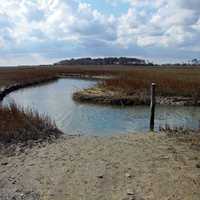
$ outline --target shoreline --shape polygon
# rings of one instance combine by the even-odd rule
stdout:
[[[18,91],[17,90],[33,86],[38,85],[45,83],[52,82],[50,81],[55,81],[59,78],[57,77],[50,77],[52,78],[47,78],[39,80],[35,80],[30,82],[20,83],[16,83],[6,87],[0,90],[0,102],[3,101],[4,98],[9,94],[14,91]]]
[[[131,95],[127,95],[122,92],[118,91],[113,91],[109,90],[106,88],[96,86],[96,87],[85,89],[74,93],[73,95],[73,99],[78,102],[85,103],[97,104],[102,105],[130,106],[141,105],[149,105],[150,103],[150,97],[146,94],[144,94],[140,93]],[[156,104],[161,105],[183,106],[200,106],[200,101],[195,102],[192,98],[188,97],[174,96],[169,97],[157,96],[156,99]]]
[[[181,199],[200,199],[200,194],[199,190],[200,182],[200,173],[199,169],[200,159],[200,151],[194,148],[195,144],[191,144],[191,139],[184,135],[183,139],[190,141],[190,143],[185,142],[174,137],[170,137],[165,134],[130,134],[107,137],[83,136],[64,136],[51,142],[39,142],[30,148],[21,149],[17,147],[11,156],[0,152],[0,178],[1,182],[0,193],[0,198],[5,199],[30,199],[39,200],[45,199],[52,200],[57,199],[61,200],[70,199],[85,199],[89,200],[108,199],[112,200],[119,199],[136,199],[140,200],[147,199],[151,200],[158,199],[163,200],[168,199],[172,199],[176,200]]]
[[[125,106],[144,105],[150,105],[150,98],[147,94],[143,94],[142,92],[138,94],[128,95],[120,91],[111,91],[105,88],[100,87],[96,86],[98,87],[89,88],[76,92],[72,96],[75,101],[82,103],[96,104],[103,105]],[[61,74],[50,77],[40,79],[26,82],[22,83],[16,83],[9,86],[0,88],[0,102],[9,94],[14,91],[28,87],[35,86],[57,80],[61,78],[71,78],[87,80],[97,80],[95,81],[102,80],[111,79],[114,77],[106,75],[101,76],[89,75],[85,75],[75,73],[67,74],[62,74]],[[156,96],[156,102],[158,105],[191,106],[200,106],[200,100],[195,102],[191,97],[173,96],[163,97],[165,96]]]
[[[12,92],[17,91],[17,90],[33,86],[37,86],[38,85],[47,83],[53,81],[55,81],[61,78],[71,78],[87,80],[105,80],[107,78],[111,78],[108,76],[93,76],[87,75],[75,74],[71,74],[67,75],[63,74],[64,75],[60,74],[62,75],[57,75],[53,77],[47,78],[36,80],[31,81],[22,83],[18,83],[12,84],[11,85],[6,87],[2,87],[0,90],[0,102],[3,101],[3,100],[6,96]]]

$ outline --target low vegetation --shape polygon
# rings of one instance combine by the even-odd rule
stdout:
[[[108,101],[113,103],[113,99],[109,99],[109,94],[117,93],[119,98],[114,99],[114,104],[132,104],[133,101],[135,105],[139,101],[143,103],[148,102],[148,98],[151,84],[154,81],[157,85],[157,95],[167,97],[187,97],[193,99],[194,104],[198,102],[200,95],[200,70],[198,67],[194,68],[186,67],[187,68],[153,67],[138,67],[118,65],[119,66],[80,66],[76,65],[70,66],[62,66],[57,65],[53,66],[22,67],[0,68],[0,87],[6,87],[6,86],[18,83],[25,83],[40,80],[45,80],[64,75],[87,75],[88,77],[93,76],[111,76],[115,78],[103,80],[98,86],[102,90],[93,90],[96,94],[95,98],[101,101],[102,91],[105,91],[106,97]],[[30,139],[45,138],[50,136],[48,135],[57,135],[59,132],[54,124],[47,117],[41,116],[36,112],[19,108],[13,104],[7,107],[0,107],[0,140],[8,142],[12,140],[21,141],[25,141]],[[87,92],[92,93],[89,89]]]
[[[54,137],[58,137],[61,133],[57,128],[56,126],[48,117],[40,115],[38,112],[28,109],[24,109],[19,107],[14,103],[12,103],[6,107],[0,106],[0,142],[3,143],[10,143],[25,142],[29,140],[47,139],[50,138]]]
[[[177,140],[178,141],[182,143],[186,143],[190,145],[190,147],[194,149],[199,151],[200,149],[200,130],[196,130],[196,131],[184,128],[185,127],[171,127],[168,125],[164,126],[166,127],[161,127],[160,130],[161,132],[165,132],[166,133],[168,137],[172,138],[176,138]]]
[[[128,105],[147,104],[149,103],[150,91],[150,86],[153,82],[157,84],[156,90],[156,94],[158,98],[158,103],[162,104],[179,105],[200,105],[200,67],[192,68],[188,67],[184,68],[172,67],[132,67],[124,67],[122,71],[122,65],[121,68],[116,68],[119,70],[112,71],[113,78],[104,80],[104,81],[97,85],[97,88],[92,88],[93,92],[94,91],[93,95],[91,91],[86,90],[78,92],[74,95],[74,99],[82,101],[86,101],[96,103],[120,104],[123,102],[122,104]],[[100,98],[96,91],[101,91],[102,98]]]
[[[127,94],[120,90],[121,89],[114,90],[106,89],[108,88],[104,87],[100,84],[95,87],[87,89],[81,90],[83,91],[78,91],[73,94],[73,99],[80,102],[91,103],[97,104],[114,105],[124,106],[139,105],[146,105],[150,103],[149,98],[149,96],[144,94],[145,93],[139,93]]]
[[[162,96],[189,96],[200,95],[200,69],[167,69],[169,70],[163,69],[136,69],[125,73],[123,73],[118,77],[114,79],[106,80],[103,83],[104,87],[106,87],[112,90],[121,90],[126,93],[130,93],[143,90],[149,91],[150,86],[152,82],[157,83],[157,93]]]
[[[25,67],[9,67],[0,68],[0,87],[5,87],[14,84],[24,84],[26,83],[44,80],[53,79],[57,77],[58,76],[66,75],[70,75],[85,76],[83,75],[92,76],[101,76],[105,75],[118,74],[121,70],[121,68],[112,69],[112,68],[104,66],[89,66],[91,67],[83,66],[61,66],[57,65],[59,66],[45,66]]]
[[[72,66],[64,66],[54,65],[56,66],[30,67],[4,68],[0,69],[0,87],[16,83],[24,83],[39,80],[53,78],[57,76],[64,75],[76,75],[99,76],[104,76],[108,75],[115,76],[115,78],[106,80],[101,84],[105,87],[110,90],[117,90],[122,92],[126,94],[129,94],[146,91],[148,94],[150,85],[153,82],[157,83],[157,94],[163,96],[175,96],[196,97],[200,96],[200,68],[196,67],[197,68],[187,67],[183,68],[173,67],[158,67],[126,66],[122,65],[114,66],[108,66],[104,65],[100,66],[95,65],[87,66],[74,65]]]
[[[150,86],[152,82],[157,83],[157,96],[168,97],[189,97],[193,99],[194,103],[197,102],[200,96],[200,69],[137,69],[130,71],[121,73],[118,77],[109,80],[105,80],[101,85],[109,90],[114,91],[119,91],[127,95],[137,94],[137,93],[141,94],[141,92],[145,94],[149,94],[150,90]]]

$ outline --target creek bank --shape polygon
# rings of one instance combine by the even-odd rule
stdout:
[[[34,86],[47,83],[49,82],[58,80],[60,78],[75,78],[79,79],[94,80],[103,80],[113,78],[110,76],[93,76],[89,75],[73,74],[60,74],[55,76],[37,80],[29,81],[21,83],[19,83],[11,84],[11,85],[0,88],[0,100],[1,102],[4,98],[6,96],[10,93],[14,91],[28,87]]]
[[[126,95],[122,93],[121,92],[108,90],[102,87],[94,87],[92,88],[91,88],[76,92],[73,95],[73,99],[76,101],[81,102],[98,104],[111,105],[123,105],[121,106],[130,105],[146,105],[150,103],[150,101],[147,95],[140,94],[134,95]]]
[[[30,81],[22,83],[16,83],[6,87],[2,88],[1,87],[0,94],[0,100],[1,102],[4,98],[6,96],[10,93],[17,90],[24,88],[33,86],[41,84],[46,83],[57,80],[59,78],[56,76],[54,77],[53,77],[42,79]]]
[[[135,93],[130,95],[125,93],[121,91],[116,91],[110,90],[106,88],[97,86],[98,87],[95,87],[76,92],[73,95],[73,99],[76,101],[84,103],[102,104],[105,105],[120,105],[124,106],[139,105],[149,105],[150,103],[150,97],[148,94],[140,92]],[[164,105],[195,106],[200,106],[200,101],[194,101],[194,99],[190,97],[173,96],[169,97],[157,96],[156,99],[156,103],[160,105]]]
[[[42,141],[54,139],[58,138],[64,133],[59,130],[54,122],[48,117],[40,114],[36,111],[19,107],[16,104],[12,103],[6,106],[0,106],[0,145],[1,147],[5,146],[5,147],[16,144],[21,143],[25,145],[28,144],[32,144],[36,141]]]
[[[72,78],[81,79],[86,80],[84,79],[89,80],[98,80],[96,81],[100,80],[104,80],[111,79],[114,77],[112,76],[107,76],[101,75],[103,76],[98,75],[94,76],[96,75],[88,75],[82,74],[84,75],[80,74],[67,74],[69,75],[65,74],[61,74],[56,77],[61,78]]]

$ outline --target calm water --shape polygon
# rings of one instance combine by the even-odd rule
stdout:
[[[3,104],[7,104],[13,100],[18,104],[24,107],[30,107],[51,117],[56,123],[59,128],[66,133],[71,134],[101,135],[108,135],[133,132],[144,132],[148,131],[149,123],[149,106],[140,106],[121,108],[117,107],[105,106],[90,105],[77,103],[72,100],[72,93],[75,91],[92,86],[96,83],[92,81],[73,79],[61,79],[57,81],[40,86],[23,89],[12,93],[4,99]],[[200,108],[194,107],[166,106],[156,106],[156,129],[167,124],[174,126],[181,126],[195,129],[199,128],[200,114]]]

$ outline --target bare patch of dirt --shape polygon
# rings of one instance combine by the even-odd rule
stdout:
[[[170,137],[165,134],[131,134],[109,137],[80,137],[76,136],[72,137],[64,137],[56,140],[52,143],[40,143],[21,152],[16,151],[16,155],[8,156],[2,153],[0,155],[0,199],[44,199],[75,200],[79,199],[96,200],[126,200],[131,199],[142,200],[164,200],[168,199],[177,200],[186,200],[191,199],[196,200],[200,199],[200,169],[197,167],[200,161],[200,151],[192,148],[187,142],[178,142],[176,137]]]

